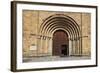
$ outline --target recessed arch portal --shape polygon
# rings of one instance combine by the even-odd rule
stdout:
[[[57,30],[58,32],[56,33],[63,33],[63,37],[65,34],[66,33],[67,34],[66,39],[68,39],[68,44],[65,45],[67,45],[69,50],[68,54],[71,55],[76,54],[74,53],[80,54],[80,51],[75,52],[75,50],[78,50],[82,48],[80,48],[81,46],[81,41],[80,36],[81,36],[80,32],[81,32],[80,28],[76,21],[71,17],[63,14],[56,14],[52,15],[46,18],[42,24],[41,24],[39,32],[40,35],[44,36],[48,35],[48,36],[44,38],[49,38],[50,43],[48,43],[52,45],[48,45],[52,47],[48,48],[54,50],[53,47],[54,44],[51,44],[55,42],[53,41],[55,36],[54,35]],[[59,29],[60,29],[61,29],[60,32]]]

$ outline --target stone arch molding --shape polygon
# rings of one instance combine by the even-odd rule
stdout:
[[[52,43],[53,33],[58,30],[60,29],[61,30],[67,31],[65,32],[68,33],[69,41],[69,55],[80,55],[81,50],[80,52],[81,46],[81,38],[80,40],[81,32],[80,34],[81,31],[79,26],[75,20],[71,17],[63,14],[56,14],[52,15],[46,18],[42,24],[40,25],[39,34],[41,35],[41,39],[44,40],[48,40],[49,45],[48,43],[49,48],[48,48],[50,53],[50,50],[52,53]]]

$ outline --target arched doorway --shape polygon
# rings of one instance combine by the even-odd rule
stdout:
[[[69,48],[69,43],[68,34],[63,30],[58,30],[54,32],[53,37],[53,46],[52,55],[55,56],[68,56],[69,54],[69,50],[68,46]]]
[[[76,55],[82,55],[82,47],[81,49],[82,45],[82,39],[79,37],[82,36],[81,33],[81,29],[80,27],[75,20],[71,17],[64,14],[55,14],[53,15],[52,15],[46,18],[44,21],[41,25],[39,31],[40,36],[41,34],[41,41],[45,41],[47,49],[49,54],[54,56],[67,55],[67,56]],[[65,47],[69,48],[66,50],[67,52],[66,51],[64,55],[63,51],[61,50],[61,46],[63,48],[67,48]],[[60,33],[63,33],[63,36],[66,36],[66,39],[62,38],[61,37]],[[65,43],[60,42],[62,41],[61,39],[66,40],[67,38],[67,41],[64,41]],[[56,46],[59,45],[55,43],[57,42],[58,43],[59,41],[60,46]],[[57,39],[58,37],[59,36],[60,39]],[[58,36],[54,36],[57,35],[58,35]],[[43,47],[43,42],[42,45]],[[45,34],[46,36],[44,36]],[[45,39],[43,38],[45,37]],[[48,48],[47,46],[48,44]]]

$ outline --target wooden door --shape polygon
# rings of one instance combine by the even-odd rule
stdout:
[[[58,30],[54,32],[53,37],[53,51],[52,49],[53,56],[59,56],[64,55],[68,55],[69,51],[68,53],[69,49],[68,48],[69,43],[68,39],[68,35],[65,31],[61,30]]]

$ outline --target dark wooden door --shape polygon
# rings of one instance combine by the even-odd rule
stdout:
[[[61,30],[58,30],[54,32],[53,37],[53,49],[52,53],[53,51],[53,56],[59,56],[64,55],[68,55],[68,49],[69,51],[68,47],[69,43],[68,39],[68,35],[65,31]]]

